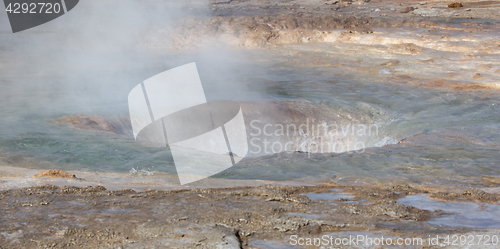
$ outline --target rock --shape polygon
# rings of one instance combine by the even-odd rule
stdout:
[[[396,66],[400,64],[401,63],[397,60],[391,60],[393,61],[389,61],[381,64],[383,66]]]
[[[484,78],[478,73],[475,74],[471,77],[474,79],[479,79]]]
[[[492,69],[492,66],[484,64],[480,65],[476,68],[476,69],[480,71],[488,71]]]
[[[449,8],[459,8],[464,6],[462,4],[458,2],[455,2],[448,5]]]
[[[389,48],[389,52],[397,54],[408,54],[415,55],[420,53],[424,50],[423,48],[412,43],[405,43],[401,44],[395,44],[390,46]]]
[[[354,29],[350,29],[345,32],[346,35],[348,33],[353,34],[372,34],[374,31],[372,29],[366,28],[352,28]]]
[[[334,5],[339,3],[339,1],[337,0],[333,0],[335,1],[327,2],[324,4],[330,5]]]
[[[415,8],[413,7],[408,7],[401,9],[401,11],[399,12],[404,13],[408,13],[415,10]]]
[[[70,174],[60,170],[50,170],[42,172],[41,172],[33,176],[36,177],[43,177],[43,176],[55,178],[75,178],[76,180],[76,176],[74,174]]]
[[[478,55],[465,55],[461,57],[462,60],[466,60],[479,59],[483,57],[479,55]]]
[[[426,2],[419,2],[420,5],[426,5],[428,3]]]
[[[498,194],[488,193],[482,190],[478,189],[470,189],[460,193],[451,192],[445,192],[443,193],[441,192],[429,194],[431,198],[436,199],[443,201],[465,201],[469,202],[472,201],[486,203],[498,203],[500,198]]]

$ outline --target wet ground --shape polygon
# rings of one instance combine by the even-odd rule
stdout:
[[[197,248],[270,248],[291,247],[290,236],[318,238],[324,235],[338,236],[357,235],[383,236],[397,238],[417,237],[424,238],[424,243],[416,248],[430,246],[426,241],[429,236],[452,234],[493,233],[500,227],[497,216],[499,211],[497,205],[492,205],[500,200],[500,194],[489,194],[477,189],[468,190],[458,194],[417,189],[405,185],[388,188],[343,186],[331,183],[321,185],[300,187],[268,185],[253,187],[242,187],[163,191],[136,192],[130,189],[118,191],[109,191],[100,186],[80,188],[76,187],[58,187],[51,185],[4,191],[0,192],[1,232],[0,247],[5,248],[66,248],[71,247],[102,248]],[[445,197],[454,202],[441,202],[428,199],[425,195]],[[458,196],[469,196],[468,200]]]

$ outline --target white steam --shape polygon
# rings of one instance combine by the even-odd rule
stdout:
[[[243,69],[235,61],[244,61],[245,55],[241,52],[230,51],[227,47],[215,44],[195,51],[176,51],[168,50],[168,43],[183,31],[175,25],[188,16],[210,16],[208,1],[202,0],[181,1],[175,0],[82,0],[74,9],[61,17],[47,23],[19,33],[12,34],[5,11],[0,11],[0,82],[2,89],[0,96],[1,112],[6,111],[12,115],[16,113],[31,112],[50,114],[100,113],[107,114],[127,114],[127,93],[136,85],[146,79],[163,71],[191,62],[197,62],[208,99],[223,99],[244,97],[246,91],[238,72]],[[151,37],[158,30],[163,30],[160,37]],[[156,41],[154,46],[150,46],[152,41]]]

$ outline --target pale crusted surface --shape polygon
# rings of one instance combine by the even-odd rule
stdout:
[[[186,48],[213,44],[221,41],[234,46],[251,47],[263,47],[295,43],[322,42],[327,41],[331,31],[340,29],[381,28],[424,28],[436,26],[440,28],[456,28],[445,24],[455,20],[474,25],[470,30],[481,30],[492,25],[498,27],[498,19],[500,19],[500,5],[498,1],[463,1],[464,7],[458,8],[448,8],[449,1],[396,1],[392,0],[338,1],[277,1],[249,0],[251,1],[215,1],[210,5],[211,9],[209,17],[193,17],[186,20],[180,20],[173,30],[161,29],[153,31],[145,37],[150,37],[145,44],[152,47]],[[491,19],[487,22],[476,19]],[[172,37],[173,32],[180,35]]]

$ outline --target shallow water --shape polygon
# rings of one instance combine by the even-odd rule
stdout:
[[[433,225],[443,226],[458,227],[483,228],[500,228],[500,205],[488,204],[480,204],[468,202],[442,202],[430,200],[423,194],[418,194],[420,195],[407,196],[397,201],[403,205],[413,206],[420,209],[432,211],[440,210],[448,214],[444,214],[432,219],[428,222]]]
[[[257,240],[258,241],[253,241],[249,244],[253,247],[258,248],[280,249],[282,249],[297,248],[290,245],[287,245],[282,242],[273,241]]]
[[[350,79],[343,75],[336,75],[335,70],[293,65],[281,66],[277,58],[269,58],[274,67],[257,76],[239,75],[257,96],[249,99],[308,100],[367,115],[373,118],[381,127],[379,134],[366,143],[368,149],[363,153],[345,153],[321,158],[284,155],[286,162],[277,160],[275,156],[258,160],[250,159],[240,164],[245,170],[231,169],[223,173],[219,177],[251,178],[273,180],[283,180],[318,175],[343,173],[364,175],[376,177],[383,175],[407,176],[418,181],[434,181],[429,175],[451,181],[457,178],[479,177],[483,175],[498,176],[500,172],[497,166],[499,155],[499,100],[496,96],[482,97],[467,93],[451,92],[432,89],[421,89],[382,82],[372,78]],[[82,131],[71,131],[46,122],[48,120],[70,114],[83,113],[103,113],[112,115],[125,114],[127,87],[116,87],[122,98],[114,105],[109,105],[105,97],[90,96],[91,100],[84,105],[69,106],[48,101],[45,96],[34,96],[10,95],[11,99],[20,104],[3,104],[0,111],[8,118],[1,121],[0,150],[8,159],[3,164],[13,165],[23,162],[24,157],[50,162],[48,167],[66,170],[128,172],[133,168],[139,170],[144,169],[174,173],[172,159],[167,150],[140,146],[132,140]],[[400,146],[378,149],[369,149],[421,134],[430,134],[426,143],[405,147]],[[67,92],[54,93],[54,101],[71,103],[72,94]],[[13,75],[12,81],[22,85],[22,80]],[[132,78],[128,85],[137,84]],[[26,84],[24,88],[32,88],[32,84]],[[37,80],[38,76],[32,76],[30,80]],[[29,165],[35,168],[42,167],[38,165]],[[248,96],[240,100],[249,100]],[[269,169],[268,164],[274,164]]]

